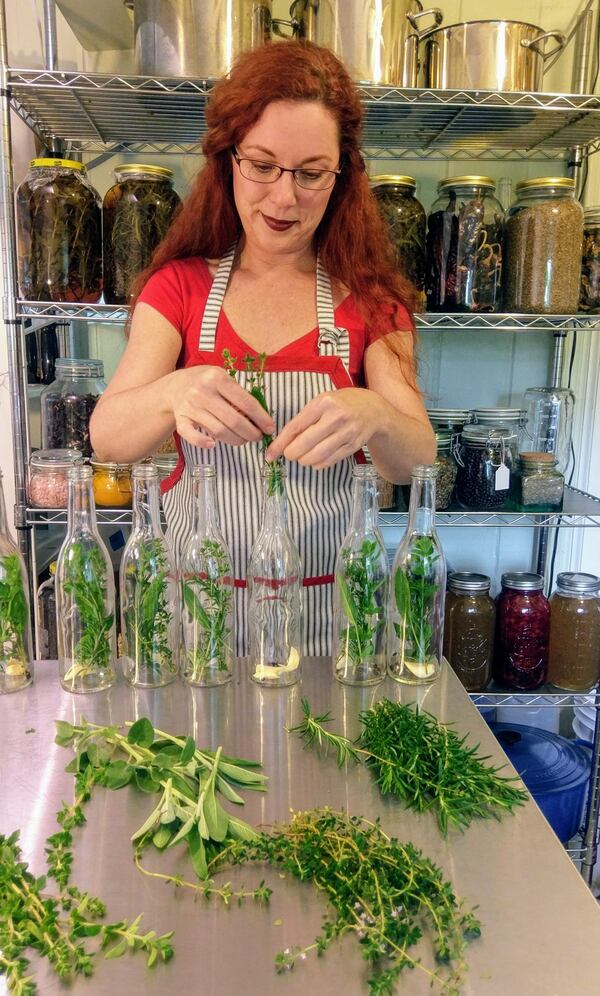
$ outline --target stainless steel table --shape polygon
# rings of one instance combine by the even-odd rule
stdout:
[[[383,695],[404,701],[418,700],[441,720],[453,722],[501,764],[506,758],[449,667],[433,687],[413,690],[388,681],[374,689],[346,689],[332,679],[327,661],[308,660],[300,684],[288,690],[263,690],[250,682],[243,662],[235,681],[222,689],[191,689],[179,683],[154,692],[132,690],[122,682],[105,694],[74,696],[60,690],[55,663],[37,663],[34,684],[24,692],[0,698],[0,830],[5,833],[21,827],[21,847],[35,874],[43,873],[44,839],[55,830],[54,817],[63,800],[72,798],[73,778],[63,772],[72,752],[54,745],[54,719],[78,722],[81,716],[105,725],[148,715],[159,729],[192,734],[199,745],[260,760],[271,780],[266,795],[248,793],[242,816],[254,824],[286,820],[290,810],[328,805],[372,818],[379,814],[384,830],[416,844],[443,868],[459,894],[478,907],[484,933],[466,949],[469,971],[463,993],[478,996],[594,996],[600,993],[600,909],[535,804],[529,803],[503,822],[481,821],[444,842],[431,814],[416,815],[381,797],[368,772],[362,767],[338,770],[333,755],[324,760],[283,729],[300,720],[302,695],[318,712],[331,710],[336,728],[353,737],[359,730],[358,713]],[[226,909],[218,901],[194,903],[192,895],[139,874],[133,864],[130,837],[149,811],[151,798],[128,788],[116,792],[97,789],[88,809],[88,825],[75,832],[74,882],[106,901],[110,919],[130,918],[144,910],[146,928],[164,932],[174,929],[175,958],[167,965],[147,970],[142,955],[107,962],[98,957],[94,977],[64,987],[46,967],[33,959],[41,993],[120,994],[246,996],[366,996],[366,969],[353,938],[334,943],[323,958],[310,958],[285,975],[275,974],[273,956],[287,946],[310,943],[319,930],[325,899],[310,886],[282,877],[273,869],[258,867],[233,870],[225,879],[254,886],[263,876],[274,892],[267,908],[252,904]],[[164,855],[146,853],[148,866],[191,874],[188,859],[176,848]],[[426,976],[413,970],[400,978],[396,993],[414,996],[431,993]]]

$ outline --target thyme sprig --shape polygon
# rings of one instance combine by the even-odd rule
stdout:
[[[486,764],[489,758],[479,754],[479,745],[467,746],[467,734],[461,737],[447,725],[441,723],[432,715],[415,707],[383,699],[372,708],[360,713],[361,733],[355,742],[324,728],[332,720],[329,714],[313,715],[307,700],[302,699],[303,721],[287,731],[300,735],[308,746],[331,747],[335,749],[339,767],[347,760],[359,761],[361,757],[374,774],[382,795],[392,795],[417,812],[432,810],[435,814],[441,834],[446,837],[450,830],[465,830],[475,818],[499,818],[506,813],[510,813],[529,798],[527,791],[515,784],[516,778],[499,774],[501,767]]]
[[[232,603],[232,591],[231,570],[227,553],[218,541],[207,539],[201,543],[199,554],[205,570],[187,577],[183,582],[183,594],[185,609],[195,625],[191,642],[186,648],[188,657],[189,680],[201,683],[210,667],[223,672],[228,670],[233,652],[231,644],[231,626],[227,624]]]
[[[75,645],[65,648],[65,652],[72,662],[64,677],[65,683],[75,685],[76,680],[100,670],[109,670],[112,666],[111,631],[115,615],[106,611],[105,599],[107,580],[107,566],[100,550],[96,547],[88,547],[80,541],[74,541],[64,553],[63,565],[64,573],[63,591],[71,598],[66,599],[65,613],[70,624],[74,640],[78,632],[80,636]]]
[[[243,358],[244,367],[247,374],[247,383],[246,388],[268,414],[273,416],[265,397],[264,371],[266,360],[266,354],[262,353],[256,356],[248,354]],[[282,473],[283,457],[279,456],[276,460],[268,462],[267,492],[269,496],[277,494],[283,494],[283,478]],[[225,368],[231,377],[235,379],[237,375],[237,358],[233,356],[229,350],[225,349],[222,353]],[[274,437],[270,434],[263,433],[260,445],[263,454],[272,442]]]
[[[170,568],[162,540],[158,538],[143,539],[138,546],[138,558],[129,564],[125,576],[126,590],[131,589],[132,596],[124,615],[127,654],[133,659],[137,675],[141,672],[143,679],[160,680],[164,670],[171,673],[177,668],[169,638],[169,630],[172,620],[172,610],[169,604],[168,576]]]

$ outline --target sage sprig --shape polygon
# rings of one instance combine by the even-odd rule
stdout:
[[[339,565],[335,575],[343,614],[340,627],[339,643],[344,655],[335,665],[343,667],[345,663],[355,668],[373,657],[377,651],[377,639],[381,629],[385,611],[385,596],[386,576],[382,576],[381,565],[382,547],[376,539],[365,539],[358,550],[342,549]]]

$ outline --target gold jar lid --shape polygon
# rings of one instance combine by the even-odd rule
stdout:
[[[381,174],[370,177],[369,180],[371,187],[392,185],[409,187],[416,190],[416,180],[412,177],[406,175],[386,174]]]
[[[114,172],[120,174],[131,174],[144,173],[167,178],[172,178],[173,174],[172,170],[168,168],[149,164],[133,163],[129,163],[116,166]]]
[[[551,176],[547,177],[541,177],[518,181],[515,190],[520,191],[535,188],[557,188],[574,191],[575,189],[575,180],[571,178],[562,176]]]
[[[484,187],[495,190],[496,184],[494,180],[488,176],[476,175],[462,175],[442,179],[438,183],[438,191],[456,186],[473,186]]]
[[[35,158],[29,161],[30,168],[51,168],[53,167],[74,169],[81,172],[85,172],[86,168],[84,164],[78,161],[68,159],[54,158]]]

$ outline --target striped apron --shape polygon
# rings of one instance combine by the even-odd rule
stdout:
[[[303,569],[302,650],[304,655],[328,655],[331,650],[335,558],[349,526],[351,509],[351,477],[355,460],[364,462],[363,452],[321,471],[294,462],[287,464],[288,523],[299,550]],[[193,491],[190,468],[197,464],[214,463],[217,471],[216,487],[221,528],[232,556],[235,579],[236,652],[239,657],[247,654],[246,569],[260,525],[263,457],[258,443],[235,447],[219,442],[209,451],[179,440],[184,463],[183,471],[174,485],[178,470],[164,483],[163,504],[172,547],[179,565],[192,529]],[[264,375],[265,395],[276,424],[276,434],[315,397],[325,391],[353,386],[349,371],[349,331],[335,327],[331,282],[317,259],[316,294],[318,328],[318,356],[302,357],[267,356]],[[223,340],[220,353],[215,352],[216,330],[236,251],[235,245],[221,260],[205,306],[199,340],[203,363],[223,367],[222,349],[233,345]],[[239,370],[237,380],[245,388],[248,373]]]

